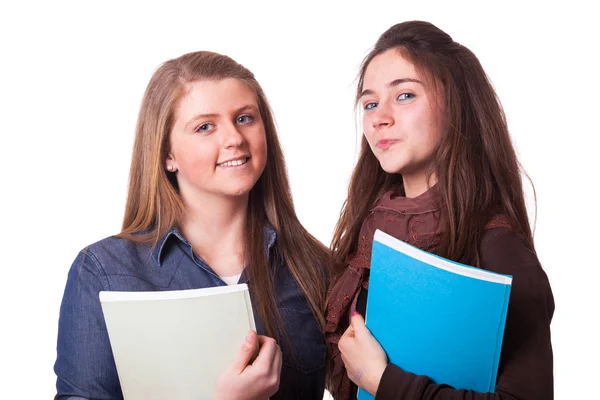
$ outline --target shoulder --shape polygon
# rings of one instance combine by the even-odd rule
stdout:
[[[109,236],[86,246],[87,250],[99,255],[106,253],[123,252],[138,252],[151,251],[152,246],[147,244],[140,243],[113,235],[114,236]]]
[[[540,263],[535,251],[529,248],[525,239],[518,234],[507,228],[493,228],[485,231],[481,243],[481,268],[498,273],[510,275],[513,277],[513,288],[518,290],[519,288],[527,291],[532,295],[539,295],[546,296],[550,291],[550,287],[548,278]]]
[[[528,247],[525,238],[510,229],[503,227],[488,229],[483,234],[480,246],[482,261],[492,265],[499,263],[504,265],[508,264],[513,265],[519,264],[538,263],[538,259],[536,253]]]
[[[127,254],[131,249],[135,247],[131,242],[111,236],[98,241],[87,246],[80,250],[71,265],[68,275],[64,298],[69,300],[74,296],[79,296],[85,293],[96,293],[102,290],[111,290],[110,277],[111,274],[119,273],[118,269],[122,263],[116,262],[110,262],[110,259],[127,259]]]
[[[152,245],[138,243],[133,241],[115,236],[109,236],[87,246],[79,252],[79,256],[88,268],[92,267],[96,270],[91,272],[103,275],[119,274],[129,266],[138,264],[144,264],[148,262],[152,259]]]

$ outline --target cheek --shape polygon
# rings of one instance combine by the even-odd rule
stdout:
[[[256,142],[256,146],[259,150],[261,153],[266,154],[267,148],[267,142],[265,133],[263,132],[258,138]]]
[[[430,153],[431,152],[435,151],[439,145],[441,140],[441,132],[440,127],[436,124],[431,122],[426,129],[427,134],[423,138],[423,147],[427,149]]]
[[[413,127],[412,132],[418,133],[413,136],[414,143],[426,153],[431,153],[436,149],[441,139],[441,133],[438,119],[434,117],[431,109],[427,108],[412,116],[412,118],[408,121],[411,125]]]
[[[259,157],[264,158],[266,163],[267,146],[267,142],[266,135],[264,129],[262,129],[255,132],[248,136],[246,140],[248,141],[250,149],[254,157]]]
[[[216,162],[216,156],[219,154],[207,143],[200,145],[197,143],[187,143],[174,150],[174,155],[180,169],[189,174],[197,173],[206,168],[213,168]]]
[[[364,116],[362,124],[363,129],[363,133],[369,144],[373,143],[372,142],[372,136],[374,132],[374,130],[371,122],[369,118]]]
[[[432,131],[428,137],[427,140],[426,146],[432,154],[438,147],[440,142],[440,136],[437,132],[433,131]]]

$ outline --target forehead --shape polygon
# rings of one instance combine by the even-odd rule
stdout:
[[[257,105],[256,95],[252,89],[241,80],[233,78],[227,78],[220,80],[202,80],[196,81],[186,84],[184,94],[179,103],[177,114],[181,117],[203,113],[225,113],[236,110],[247,105]]]
[[[403,57],[398,49],[390,49],[374,57],[368,65],[364,76],[363,89],[379,89],[386,84],[394,80],[407,78],[420,79],[413,64]]]

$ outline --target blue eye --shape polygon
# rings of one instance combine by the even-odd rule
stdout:
[[[416,97],[414,94],[410,93],[403,93],[398,96],[397,100],[408,100],[413,98]]]
[[[205,133],[209,131],[213,125],[214,124],[209,123],[206,123],[202,124],[196,128],[195,132],[200,133]]]
[[[255,119],[250,115],[243,115],[237,118],[237,123],[242,124],[247,124],[253,121]]]
[[[364,107],[364,110],[371,110],[375,108],[376,108],[377,104],[378,103],[373,102],[369,102],[371,103],[367,103]]]

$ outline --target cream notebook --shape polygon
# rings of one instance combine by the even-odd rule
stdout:
[[[125,400],[200,399],[211,399],[216,381],[221,372],[230,365],[239,351],[250,329],[256,330],[247,284],[237,285],[188,290],[147,292],[100,292],[100,300],[123,393]]]

